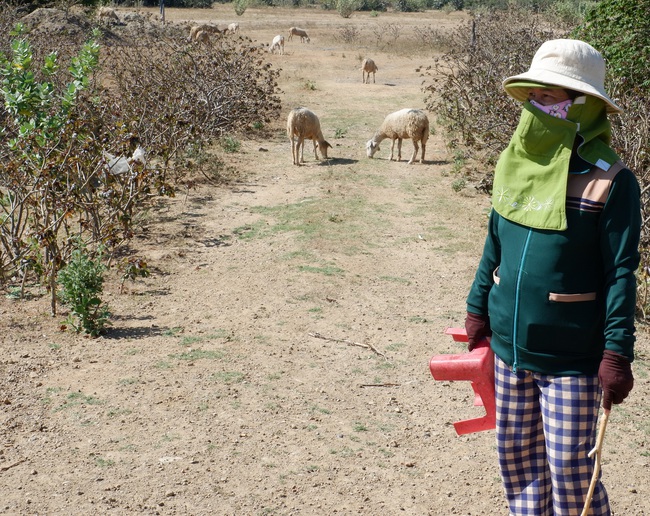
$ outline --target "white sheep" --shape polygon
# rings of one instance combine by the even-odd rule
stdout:
[[[418,151],[418,142],[421,142],[422,150],[420,162],[424,163],[426,144],[429,134],[429,121],[427,116],[422,110],[406,108],[392,113],[386,116],[382,124],[373,137],[366,145],[367,156],[371,159],[379,147],[379,143],[386,138],[392,139],[391,152],[389,160],[393,160],[393,152],[396,139],[398,142],[398,154],[397,161],[401,161],[401,148],[403,139],[412,139],[414,147],[414,151],[412,156],[408,163],[413,164],[416,159]]]
[[[292,27],[289,29],[289,33],[288,40],[292,40],[292,37],[295,35],[300,37],[300,41],[309,43],[310,39],[307,33],[304,29],[301,29],[296,27]]]
[[[208,32],[203,30],[197,31],[194,37],[194,41],[200,43],[208,43],[210,38]]]
[[[138,146],[133,153],[133,155],[129,158],[122,156],[116,156],[106,151],[102,152],[108,172],[112,174],[119,175],[127,173],[132,171],[133,167],[136,163],[146,167],[147,161],[145,152],[142,147]]]
[[[276,49],[280,55],[284,55],[284,44],[285,40],[284,36],[280,35],[276,35],[273,39],[271,44],[269,46],[269,52],[274,53]]]
[[[373,83],[375,83],[375,73],[379,70],[373,59],[365,58],[361,64],[362,74],[362,83],[369,83],[370,72],[373,74]],[[366,76],[367,73],[367,78]]]
[[[239,29],[239,23],[235,22],[229,24],[227,30],[232,33],[236,33]]]
[[[119,18],[116,12],[112,7],[102,6],[98,8],[96,15],[99,20],[105,23],[110,23],[114,24],[120,22]]]
[[[198,35],[200,32],[204,32],[203,41],[207,41],[208,34],[222,34],[224,31],[217,26],[213,25],[205,24],[199,24],[191,27],[189,36],[187,41],[198,41]]]
[[[311,111],[303,107],[294,108],[288,115],[287,124],[287,133],[291,143],[293,164],[298,165],[304,162],[304,140],[309,139],[313,140],[315,159],[318,160],[317,148],[320,149],[324,159],[328,159],[327,153],[327,149],[332,147],[324,138],[321,130],[319,118]],[[297,136],[297,141],[293,139]]]

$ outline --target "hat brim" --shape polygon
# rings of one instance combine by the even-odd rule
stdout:
[[[605,93],[584,82],[561,75],[551,71],[545,71],[544,76],[544,81],[539,81],[537,77],[531,77],[529,72],[508,78],[503,81],[503,87],[508,94],[515,99],[522,102],[528,99],[528,90],[531,88],[559,88],[571,90],[594,96],[603,100],[606,104],[606,109],[608,113],[620,113],[624,110],[619,106]]]

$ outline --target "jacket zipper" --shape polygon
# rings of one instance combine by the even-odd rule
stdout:
[[[517,332],[518,326],[518,319],[520,300],[520,289],[521,283],[527,251],[531,237],[532,232],[529,228],[523,247],[518,270],[516,282],[515,299],[513,318],[513,332],[512,330],[513,338],[513,372],[517,373],[518,357],[517,348],[518,336]]]

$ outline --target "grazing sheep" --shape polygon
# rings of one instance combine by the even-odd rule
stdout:
[[[310,41],[310,39],[307,33],[304,29],[302,29],[295,27],[291,27],[289,30],[289,35],[288,40],[292,40],[292,37],[295,35],[300,37],[300,41],[302,42],[306,41],[308,44]]]
[[[311,111],[303,107],[299,107],[293,109],[289,114],[287,122],[287,133],[291,142],[293,165],[299,165],[304,162],[304,140],[309,139],[313,140],[315,159],[318,160],[317,146],[320,149],[324,159],[328,159],[327,152],[328,147],[332,147],[324,138],[321,129],[318,117]],[[297,136],[297,142],[293,140]]]
[[[119,18],[116,12],[113,8],[105,6],[101,6],[97,11],[96,15],[99,20],[105,23],[109,23],[114,24],[120,22]]]
[[[194,41],[200,43],[208,43],[210,38],[208,32],[203,30],[201,30],[196,33],[194,37]]]
[[[406,108],[392,113],[386,116],[382,124],[373,137],[366,145],[367,157],[372,158],[374,154],[379,148],[379,143],[386,138],[391,138],[392,142],[391,148],[391,152],[389,160],[393,160],[393,152],[396,139],[398,142],[398,154],[397,161],[401,161],[401,148],[403,139],[412,139],[414,147],[414,151],[412,156],[408,163],[412,164],[416,159],[418,151],[418,141],[422,146],[422,150],[420,162],[424,163],[426,144],[429,134],[429,121],[427,116],[422,110]]]
[[[269,47],[269,52],[274,53],[276,49],[280,55],[284,55],[284,40],[285,40],[284,36],[280,35],[276,35],[273,39],[272,42]]]
[[[205,38],[203,40],[207,42],[208,34],[222,34],[224,31],[217,26],[213,25],[205,24],[201,24],[199,25],[195,25],[191,27],[189,36],[187,41],[198,41],[197,37],[200,32],[204,32],[206,35],[201,37]]]
[[[229,24],[227,30],[232,33],[234,33],[238,31],[239,29],[239,23],[234,22]]]
[[[361,67],[362,71],[362,83],[369,83],[370,72],[373,74],[373,83],[375,83],[375,74],[378,70],[377,66],[373,60],[369,58],[365,58],[362,63]],[[366,76],[367,73],[367,78]]]
[[[144,166],[148,163],[147,162],[145,151],[142,147],[138,146],[133,153],[133,155],[129,158],[122,156],[116,156],[105,151],[102,152],[104,158],[106,163],[106,167],[109,173],[117,175],[125,174],[131,172],[135,163]]]

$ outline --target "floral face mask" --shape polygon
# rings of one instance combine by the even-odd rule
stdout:
[[[529,102],[532,105],[546,113],[557,118],[566,119],[568,111],[571,106],[573,101],[570,99],[557,103],[549,105],[543,105],[531,99]]]

